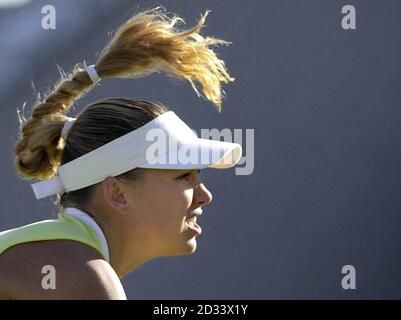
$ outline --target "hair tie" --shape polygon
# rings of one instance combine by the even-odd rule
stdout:
[[[95,84],[101,81],[101,79],[98,74],[96,70],[95,65],[91,65],[86,68],[86,71],[88,74],[93,83]]]
[[[64,124],[61,134],[61,136],[65,141],[67,138],[67,136],[70,129],[74,122],[75,122],[76,118],[72,118],[68,117]]]

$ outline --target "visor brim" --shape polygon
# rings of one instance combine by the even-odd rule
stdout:
[[[157,169],[199,169],[208,168],[225,169],[233,167],[240,161],[242,153],[242,148],[240,144],[215,140],[197,138],[189,144],[184,146],[187,152],[183,152],[178,149],[170,150],[165,154],[154,158],[151,162],[138,166],[142,168]]]

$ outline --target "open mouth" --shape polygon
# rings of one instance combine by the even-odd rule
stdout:
[[[193,220],[188,220],[187,223],[188,227],[192,230],[195,231],[199,236],[202,232],[202,230],[200,226]]]

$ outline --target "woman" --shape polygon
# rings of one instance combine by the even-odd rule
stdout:
[[[208,11],[191,30],[180,30],[175,26],[182,20],[177,17],[169,18],[158,8],[138,13],[122,25],[102,52],[96,64],[88,67],[77,65],[72,73],[60,81],[53,91],[46,98],[35,105],[30,119],[20,116],[21,136],[15,147],[17,172],[24,178],[43,180],[32,185],[37,199],[58,194],[58,205],[62,208],[58,219],[42,221],[0,233],[0,297],[6,299],[127,299],[119,279],[145,262],[156,257],[192,254],[196,249],[196,238],[202,231],[196,220],[202,213],[202,208],[212,201],[212,195],[200,181],[199,170],[206,167],[225,168],[235,166],[241,155],[241,146],[233,143],[199,139],[175,113],[158,104],[123,98],[106,98],[90,104],[74,119],[65,115],[75,101],[105,77],[140,77],[160,70],[170,75],[188,80],[198,94],[194,81],[201,83],[204,96],[221,110],[221,82],[233,81],[222,62],[208,46],[226,43],[221,40],[203,37],[199,34]]]

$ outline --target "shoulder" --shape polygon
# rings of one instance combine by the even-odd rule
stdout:
[[[9,249],[0,256],[0,287],[4,288],[0,294],[2,298],[30,299],[126,299],[125,293],[118,277],[109,263],[103,260],[98,252],[90,247],[74,241],[64,240],[53,240],[22,244]]]

